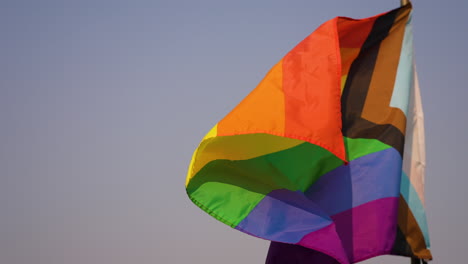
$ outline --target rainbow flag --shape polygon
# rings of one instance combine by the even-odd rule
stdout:
[[[414,259],[432,260],[424,206],[424,173],[425,159],[423,117],[419,88],[414,68],[411,18],[412,6],[408,5],[364,20],[338,17],[324,23],[289,52],[275,65],[255,89],[235,108],[208,132],[193,155],[188,171],[186,189],[191,200],[204,211],[231,227],[251,235],[272,241],[266,263],[353,263],[384,254],[408,256]]]

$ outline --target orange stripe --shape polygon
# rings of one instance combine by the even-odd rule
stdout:
[[[218,136],[232,135],[259,132],[264,132],[277,135],[284,135],[284,97],[282,89],[282,81],[283,77],[282,70],[282,61],[279,61],[270,71],[254,90],[235,108],[222,120],[218,124]]]

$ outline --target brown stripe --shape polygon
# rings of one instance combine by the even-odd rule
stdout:
[[[406,25],[409,15],[410,9],[404,9],[399,12],[387,37],[380,43],[380,47],[368,91],[361,117],[376,124],[390,124],[396,127],[404,134],[406,123],[406,118],[403,112],[397,108],[390,107],[400,56],[403,39]]]
[[[426,259],[432,259],[432,256],[425,243],[424,237],[422,232],[414,216],[410,210],[404,198],[400,195],[399,203],[398,220],[398,226],[406,238],[406,240],[410,246],[414,255],[419,258]]]

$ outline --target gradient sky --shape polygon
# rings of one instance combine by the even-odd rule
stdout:
[[[221,263],[225,264],[264,263],[268,242],[238,232],[219,222],[193,205],[185,194],[185,175],[192,153],[205,133],[251,91],[278,60],[322,23],[338,15],[362,18],[398,7],[399,0],[321,0],[276,0],[122,1],[112,0],[48,1],[1,0],[0,8],[0,264],[88,264]],[[466,258],[468,230],[466,154],[467,145],[468,51],[468,0],[414,0],[414,16],[415,54],[418,67],[426,120],[427,158],[426,197],[428,220],[435,263],[459,263]],[[381,257],[364,262],[387,264],[409,263],[408,259],[397,257]]]

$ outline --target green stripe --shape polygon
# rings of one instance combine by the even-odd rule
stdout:
[[[287,189],[293,191],[305,191],[324,174],[342,165],[342,161],[326,150],[318,146],[308,143],[304,143],[297,146],[277,152],[246,160],[215,160],[208,163],[191,179],[187,187],[187,192],[194,203],[208,213],[229,226],[234,227],[247,216],[254,207],[270,192],[277,189]],[[347,153],[350,160],[388,148],[389,146],[373,139],[351,139],[345,138]]]
[[[344,137],[344,141],[346,149],[348,160],[351,161],[363,156],[383,150],[390,148],[392,147],[376,139],[367,139],[359,138],[355,139]]]

